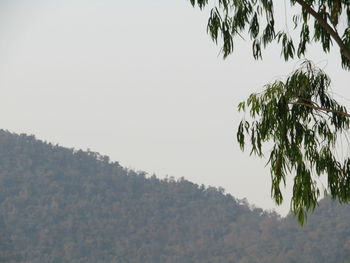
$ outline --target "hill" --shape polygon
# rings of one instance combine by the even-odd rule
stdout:
[[[341,206],[327,199],[322,201],[315,214],[310,215],[307,225],[301,228],[293,217],[281,218],[276,214],[253,208],[243,201],[236,199],[219,188],[199,186],[184,179],[175,180],[170,178],[161,180],[153,176],[149,178],[142,172],[136,172],[122,167],[116,162],[110,162],[108,157],[96,153],[64,148],[37,140],[34,136],[20,135],[0,130],[0,261],[8,263],[102,263],[106,262],[129,263],[137,262],[148,263],[172,263],[176,262],[195,263],[293,262],[349,262],[350,257],[350,207],[346,205]]]

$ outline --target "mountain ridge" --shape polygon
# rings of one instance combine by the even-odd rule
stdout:
[[[111,162],[108,157],[94,152],[70,149],[37,140],[34,135],[16,134],[0,130],[0,237],[0,261],[17,263],[66,262],[78,263],[83,262],[118,262],[122,263],[135,262],[182,262],[205,263],[220,262],[224,263],[265,262],[348,262],[350,251],[350,234],[349,229],[350,210],[348,205],[340,205],[327,199],[322,201],[315,213],[310,215],[307,225],[302,229],[291,215],[281,218],[278,214],[250,206],[245,202],[225,193],[222,188],[200,186],[182,178],[176,180],[172,178],[158,179],[155,175],[147,178],[145,173],[123,168],[118,162]]]

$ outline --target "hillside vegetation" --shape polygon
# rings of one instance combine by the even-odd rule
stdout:
[[[309,216],[306,226],[300,228],[294,217],[280,218],[277,214],[250,207],[248,203],[224,193],[223,189],[200,186],[183,179],[158,179],[154,176],[147,178],[144,173],[125,169],[115,162],[110,162],[108,157],[91,152],[69,149],[43,142],[32,136],[12,134],[6,131],[0,131],[0,261],[8,263],[186,263],[245,263],[304,262],[313,263],[350,262],[350,209],[349,205],[340,205],[327,199],[322,201],[315,213]]]

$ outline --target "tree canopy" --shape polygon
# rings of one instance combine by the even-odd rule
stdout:
[[[307,211],[314,210],[321,192],[315,180],[322,175],[327,175],[328,191],[331,197],[347,203],[350,199],[350,158],[339,158],[336,153],[337,141],[349,128],[349,116],[345,107],[341,105],[331,96],[329,89],[331,82],[326,73],[314,66],[312,62],[306,60],[299,69],[291,73],[287,79],[282,81],[276,81],[265,86],[265,90],[261,93],[252,95],[245,101],[239,104],[239,111],[245,111],[248,107],[250,118],[241,120],[236,137],[243,151],[248,136],[251,147],[251,153],[263,157],[262,144],[269,141],[274,143],[268,159],[270,167],[272,182],[271,194],[277,204],[282,204],[283,196],[280,189],[281,184],[286,184],[286,175],[294,175],[294,182],[291,206],[292,211],[298,215],[299,221],[303,224]],[[263,50],[270,44],[274,42],[281,46],[281,55],[285,61],[296,57],[303,58],[311,44],[320,44],[324,52],[329,52],[334,43],[338,46],[341,58],[341,66],[346,70],[350,70],[350,0],[292,0],[288,1],[296,13],[292,16],[284,18],[294,25],[292,34],[285,21],[275,21],[274,0],[218,0],[211,7],[207,30],[212,39],[216,43],[222,43],[221,51],[225,58],[234,51],[234,41],[237,36],[249,35],[252,45],[252,51],[254,59],[262,59]],[[191,4],[202,9],[210,4],[208,0],[190,0]]]

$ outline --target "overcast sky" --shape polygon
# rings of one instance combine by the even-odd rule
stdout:
[[[166,176],[183,177],[196,183],[222,187],[237,198],[247,198],[250,203],[268,209],[276,208],[270,197],[270,176],[264,160],[260,160],[240,151],[235,139],[236,128],[242,115],[237,112],[237,104],[253,92],[260,91],[263,85],[277,78],[282,78],[298,66],[298,61],[283,62],[280,57],[280,50],[273,46],[265,53],[264,60],[258,62],[253,60],[249,41],[238,41],[235,54],[224,61],[219,54],[219,48],[212,43],[206,32],[207,13],[192,8],[187,0],[51,0],[0,0],[0,127],[11,132],[33,134],[40,139],[72,148],[90,149],[107,156],[126,167],[144,171],[162,178]],[[341,69],[337,50],[331,54],[325,55],[315,47],[310,57],[322,68],[333,77],[334,91],[348,104],[350,99],[349,74]],[[292,11],[277,6],[278,14],[283,17]],[[276,211],[284,214],[288,211],[289,200]]]

